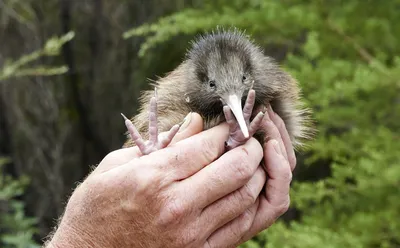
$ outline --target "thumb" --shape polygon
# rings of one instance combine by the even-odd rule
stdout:
[[[122,149],[112,152],[105,157],[95,170],[94,173],[101,173],[129,162],[130,161],[135,158],[138,158],[142,156],[140,151],[137,146]],[[190,137],[194,135],[203,131],[203,119],[199,114],[191,112],[185,118],[184,122],[170,144],[173,144]],[[169,132],[162,132],[159,136],[166,135]]]
[[[172,144],[174,144],[182,140],[183,140],[203,131],[203,120],[202,118],[199,114],[192,112],[185,117],[184,123],[181,126],[178,132],[173,139],[171,143]]]

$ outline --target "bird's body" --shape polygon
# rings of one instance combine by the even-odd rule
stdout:
[[[274,110],[284,121],[292,142],[296,146],[300,145],[303,138],[307,138],[309,131],[307,124],[308,113],[302,106],[300,99],[300,91],[296,81],[288,74],[279,68],[272,59],[264,55],[261,49],[250,41],[244,34],[237,31],[217,31],[217,32],[206,35],[194,42],[192,47],[188,52],[184,61],[174,70],[154,83],[157,90],[157,108],[158,128],[160,132],[167,131],[176,124],[180,123],[189,112],[197,112],[204,118],[204,130],[217,125],[225,120],[223,107],[226,103],[233,112],[243,132],[247,131],[243,120],[242,106],[250,89],[255,89],[255,99],[254,110],[270,104]],[[148,137],[150,99],[154,96],[154,90],[144,91],[140,99],[141,105],[139,114],[133,118],[134,125],[143,137]],[[134,144],[129,138],[125,145],[126,148]]]

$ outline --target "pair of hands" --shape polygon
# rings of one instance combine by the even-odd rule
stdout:
[[[191,113],[170,146],[143,157],[137,147],[121,149],[108,154],[84,182],[77,187],[70,199],[58,228],[47,247],[186,247],[234,247],[250,239],[261,231],[267,228],[288,209],[290,201],[289,196],[289,188],[296,159],[289,137],[282,119],[269,108],[263,119],[262,126],[270,138],[264,145],[264,150],[259,142],[252,138],[243,145],[225,153],[224,144],[229,134],[229,127],[225,123],[203,132],[203,121],[197,113]],[[264,168],[259,164],[264,157]]]

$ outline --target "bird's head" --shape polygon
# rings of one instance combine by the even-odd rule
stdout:
[[[264,57],[262,51],[249,40],[244,34],[237,31],[219,31],[201,37],[193,43],[192,48],[188,51],[186,60],[189,70],[189,80],[186,97],[194,110],[198,111],[205,116],[211,116],[220,115],[224,104],[229,106],[238,122],[245,137],[248,137],[248,130],[243,116],[242,105],[246,98],[248,92],[257,81],[257,71],[260,70],[257,66],[257,61]]]

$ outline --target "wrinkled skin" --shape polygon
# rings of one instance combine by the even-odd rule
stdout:
[[[248,240],[271,225],[289,206],[289,190],[292,173],[296,162],[293,149],[283,121],[269,108],[260,125],[270,138],[263,146],[253,138],[226,153],[225,142],[229,135],[229,125],[223,124],[202,132],[202,121],[199,115],[192,113],[186,128],[178,132],[168,147],[143,156],[138,147],[122,149],[110,153],[75,191],[68,202],[65,213],[52,239],[47,243],[47,247],[166,247],[234,247]],[[259,164],[264,158],[264,169]]]

